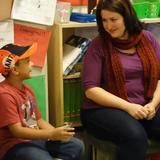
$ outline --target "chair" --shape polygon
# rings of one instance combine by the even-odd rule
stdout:
[[[84,139],[86,147],[85,160],[115,160],[116,145],[111,142],[107,141],[103,141],[94,137],[94,136],[85,131],[84,132]],[[149,147],[147,153],[148,154],[159,152],[160,152],[160,143],[157,142],[153,140],[149,140]]]

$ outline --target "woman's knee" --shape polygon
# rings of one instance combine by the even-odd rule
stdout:
[[[124,143],[129,144],[134,147],[140,148],[145,147],[143,148],[147,148],[148,144],[148,137],[146,132],[144,128],[142,127],[144,126],[136,127],[132,126],[132,128],[131,126],[129,130],[128,128],[128,133],[127,137],[126,134],[123,138],[122,136],[120,143],[122,144]]]
[[[130,131],[130,136],[129,136],[132,140],[139,141],[147,141],[148,137],[147,138],[147,134],[144,128],[142,127],[144,126],[137,128],[135,126],[135,129],[133,125],[131,132]]]

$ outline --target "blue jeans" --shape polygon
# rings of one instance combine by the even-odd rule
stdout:
[[[65,160],[80,160],[84,150],[84,146],[82,142],[76,138],[73,138],[66,142],[58,141],[53,141],[39,140],[35,140],[28,142],[20,143],[16,145],[8,151],[6,155],[4,160],[53,160],[53,157],[56,157]]]
[[[115,160],[145,160],[145,156],[148,146],[148,138],[153,138],[159,141],[160,143],[160,110],[158,110],[155,116],[152,120],[137,120],[132,117],[127,113],[121,110],[112,108],[100,108],[98,109],[91,109],[81,110],[81,120],[86,130],[97,138],[108,141],[110,141],[117,145],[117,159]]]

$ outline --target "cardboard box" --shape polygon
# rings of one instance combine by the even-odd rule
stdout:
[[[13,0],[0,0],[0,21],[10,18],[11,12],[11,11]]]

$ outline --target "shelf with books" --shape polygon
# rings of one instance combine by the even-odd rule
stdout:
[[[82,100],[82,94],[81,79],[79,78],[74,78],[70,79],[65,79],[63,80],[64,92],[64,121],[67,122],[71,122],[74,126],[80,122],[80,107]]]
[[[76,85],[70,88],[77,90],[78,87],[80,87],[80,77],[80,73],[77,73],[65,76],[63,74],[63,68],[64,44],[71,35],[75,35],[93,39],[92,38],[96,35],[97,32],[96,23],[88,23],[68,22],[70,23],[56,24],[53,26],[52,35],[49,47],[48,56],[48,80],[49,86],[48,91],[49,89],[49,112],[50,122],[55,125],[59,126],[63,125],[66,120],[65,116],[66,108],[65,109],[66,104],[65,104],[67,94],[69,94],[66,90],[66,82],[77,81],[79,81],[79,86]],[[78,120],[73,121],[73,126],[79,126],[80,124],[78,112],[74,115],[78,115],[77,117],[71,116],[71,119],[77,118]],[[72,98],[73,104],[76,99],[77,99],[79,95],[78,94],[74,94],[70,91]],[[70,83],[70,85],[74,85],[74,83]],[[78,107],[79,109],[80,107],[80,103]],[[70,107],[72,107],[71,104]]]
[[[65,111],[64,105],[65,107],[64,98],[64,91],[65,93],[64,86],[64,80],[67,79],[76,79],[80,78],[80,74],[79,73],[71,75],[64,76],[63,73],[63,54],[64,44],[69,37],[74,34],[79,35],[85,36],[92,39],[93,37],[97,35],[97,30],[96,23],[86,23],[68,22],[70,23],[59,24],[55,24],[52,29],[52,35],[49,47],[48,54],[48,77],[49,89],[48,87],[49,92],[48,97],[49,95],[49,112],[50,122],[56,126],[60,126],[64,124],[65,119],[64,118],[64,109]],[[160,18],[155,19],[143,20],[146,23],[156,23],[160,22]],[[78,123],[80,122],[75,122]]]
[[[80,69],[82,65],[82,59],[85,54],[89,44],[90,44],[91,40],[90,38],[87,38],[80,36],[75,35],[75,33],[69,37],[65,42],[63,45],[63,75],[73,74],[74,73],[79,72],[78,68]]]

